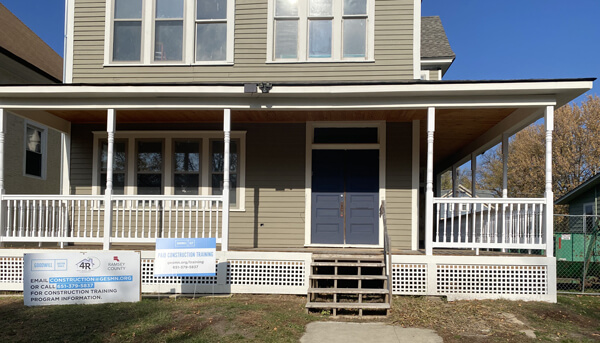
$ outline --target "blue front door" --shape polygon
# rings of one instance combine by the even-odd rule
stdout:
[[[375,245],[379,243],[379,226],[378,213],[379,191],[379,150],[314,150],[312,154],[312,203],[311,230],[312,244],[370,244]]]

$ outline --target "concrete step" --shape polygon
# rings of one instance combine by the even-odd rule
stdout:
[[[308,293],[331,294],[380,294],[384,295],[389,293],[388,289],[368,288],[309,288]]]
[[[388,303],[344,303],[322,302],[309,302],[306,304],[306,308],[331,309],[331,308],[342,309],[390,309],[390,304]]]

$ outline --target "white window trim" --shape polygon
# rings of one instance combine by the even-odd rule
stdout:
[[[148,1],[144,0],[142,10],[142,27],[141,56],[140,61],[112,61],[113,47],[113,22],[114,4],[115,0],[106,0],[105,21],[104,66],[123,66],[127,67],[142,66],[181,66],[212,65],[233,65],[234,61],[235,0],[227,0],[227,45],[226,60],[216,61],[195,61],[195,48],[196,41],[195,28],[196,20],[195,22],[196,0],[184,0],[183,37],[183,48],[182,61],[169,61],[163,62],[154,60],[155,0]]]
[[[137,148],[136,140],[155,139],[162,139],[164,155],[163,164],[163,195],[174,195],[172,178],[173,148],[173,140],[182,139],[189,139],[201,142],[201,174],[200,195],[211,195],[210,178],[210,171],[209,140],[214,139],[223,139],[223,131],[115,131],[115,139],[127,140],[126,154],[127,158],[125,189],[125,195],[133,195],[137,194],[135,179],[136,172],[135,159]],[[246,131],[231,131],[231,139],[236,139],[240,141],[239,152],[238,191],[238,206],[230,210],[245,212],[245,197]],[[92,195],[100,195],[103,185],[100,185],[100,168],[99,163],[100,141],[107,139],[107,131],[94,131],[92,173]]]
[[[36,122],[31,121],[26,119],[24,122],[23,157],[23,174],[24,176],[36,179],[46,180],[47,174],[47,143],[48,129],[47,127]],[[41,166],[41,176],[31,175],[26,173],[27,147],[27,131],[28,127],[30,127],[41,131],[41,153],[42,157]]]
[[[321,63],[358,62],[374,62],[374,44],[375,0],[367,0],[367,29],[366,56],[363,58],[342,58],[342,26],[341,21],[342,15],[341,0],[333,0],[333,11],[339,11],[339,18],[333,20],[332,43],[332,58],[308,58],[308,0],[299,0],[298,14],[299,18],[298,23],[298,53],[296,59],[274,59],[274,44],[275,0],[268,0],[267,42],[267,50],[266,63]]]
[[[350,244],[312,244],[312,181],[312,151],[316,149],[339,149],[358,150],[362,149],[373,150],[379,150],[379,205],[386,199],[386,121],[360,121],[356,122],[306,122],[306,143],[305,184],[305,247],[352,247],[363,248],[383,247],[384,237],[383,217],[379,217],[379,245]],[[353,127],[366,128],[373,127],[378,129],[378,139],[379,143],[355,144],[321,144],[313,143],[314,139],[314,132],[315,128],[351,128]]]

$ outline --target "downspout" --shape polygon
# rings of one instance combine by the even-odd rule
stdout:
[[[64,32],[63,37],[64,35],[63,46],[63,73],[62,82],[64,85],[66,78],[67,62],[67,56],[68,50],[67,52],[68,30],[68,12],[69,0],[65,0],[64,24]]]

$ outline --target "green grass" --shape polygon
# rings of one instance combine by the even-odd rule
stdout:
[[[255,342],[297,342],[304,331],[305,325],[319,318],[305,314],[305,298],[292,296],[234,296],[229,298],[169,299],[165,298],[160,300],[146,299],[138,303],[130,303],[91,305],[71,305],[40,307],[24,307],[22,297],[0,298],[0,342]]]

